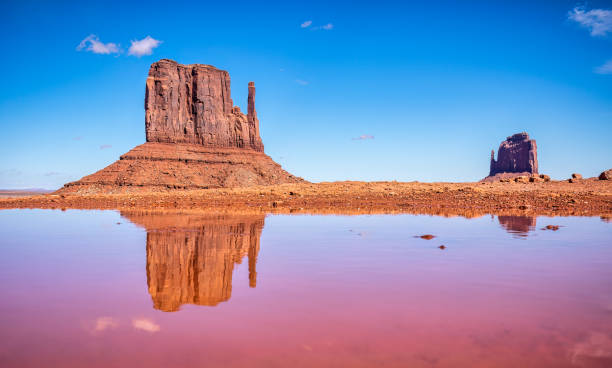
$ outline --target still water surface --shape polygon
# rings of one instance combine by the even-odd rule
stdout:
[[[488,216],[473,219],[407,215],[391,216],[262,216],[95,211],[0,210],[0,367],[341,367],[612,367],[612,224],[597,218],[494,217]],[[429,241],[414,236],[423,233],[437,236]],[[548,224],[561,225],[558,231],[542,230]]]

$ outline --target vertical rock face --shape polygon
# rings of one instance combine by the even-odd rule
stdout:
[[[134,223],[145,227],[147,231],[146,253],[147,257],[146,268],[148,289],[155,309],[168,312],[177,311],[184,304],[191,304],[207,306],[214,306],[231,298],[232,288],[232,279],[235,265],[242,263],[243,257],[248,256],[249,286],[256,287],[256,266],[260,245],[260,238],[265,219],[264,215],[253,216],[144,213],[125,211],[121,215]]]
[[[522,132],[511,136],[501,143],[498,152],[497,160],[495,160],[494,151],[491,152],[490,172],[488,176],[493,176],[497,174],[506,173],[521,173],[538,174],[537,150],[536,141],[529,138],[528,133]]]
[[[263,151],[263,145],[259,133],[259,125],[254,107],[255,87],[253,82],[249,82],[248,115],[244,115],[239,108],[234,106],[231,96],[230,79],[229,73],[209,65],[198,64],[183,65],[169,59],[163,59],[151,65],[146,83],[145,108],[145,129],[147,142],[178,143],[190,143],[219,148],[248,148],[258,151]]]

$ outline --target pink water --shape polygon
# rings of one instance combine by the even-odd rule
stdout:
[[[612,367],[612,224],[597,218],[500,218],[488,216],[474,219],[413,216],[268,216],[154,215],[100,211],[0,210],[0,367],[10,367],[488,367]],[[558,231],[540,230],[547,224],[562,225]],[[424,234],[437,235],[432,241],[413,237]]]

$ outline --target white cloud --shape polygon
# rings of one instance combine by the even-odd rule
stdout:
[[[148,36],[141,40],[131,41],[131,45],[128,51],[128,55],[133,55],[139,57],[146,55],[151,55],[154,48],[158,47],[161,43],[161,41],[154,39]]]
[[[296,82],[297,83],[301,85],[308,85],[309,83],[308,81],[297,79]]]
[[[136,329],[145,331],[150,333],[154,333],[160,331],[160,326],[152,321],[148,319],[143,318],[141,319],[134,319],[132,322],[132,326]]]
[[[612,59],[610,59],[602,65],[594,69],[595,73],[600,74],[612,74]]]
[[[118,44],[112,43],[102,43],[96,35],[92,34],[81,41],[75,50],[79,51],[83,50],[92,52],[96,54],[117,54],[120,52]]]
[[[302,29],[303,28],[307,28],[312,31],[323,30],[332,30],[334,26],[333,25],[332,23],[328,23],[324,25],[320,26],[311,26],[313,22],[310,20],[304,22],[300,25]]]
[[[605,36],[608,32],[612,32],[612,10],[602,9],[593,9],[586,11],[584,7],[579,6],[568,12],[568,19],[575,21],[584,27],[589,29],[592,36]]]
[[[99,147],[101,151],[102,150],[107,149],[112,147],[112,145],[108,144],[104,144]]]
[[[358,137],[354,138],[351,139],[356,140],[367,140],[374,139],[374,137],[373,135],[369,135],[365,134]]]

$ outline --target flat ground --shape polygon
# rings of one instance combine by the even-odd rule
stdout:
[[[171,190],[163,192],[143,192],[141,188],[131,188],[120,194],[50,194],[16,198],[0,198],[0,208],[103,209],[206,210],[223,212],[343,214],[398,213],[416,213],[442,215],[479,216],[485,214],[520,215],[581,216],[600,216],[612,219],[612,181],[602,181],[594,179],[588,179],[575,183],[560,181],[541,183],[453,183],[347,182],[288,184],[239,188],[188,190]]]

